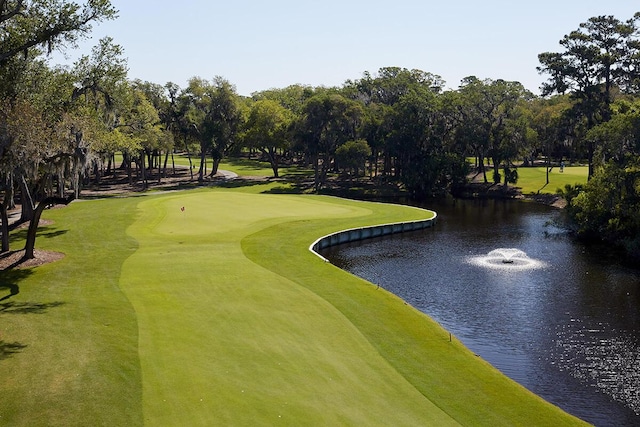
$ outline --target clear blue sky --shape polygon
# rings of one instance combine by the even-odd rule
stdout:
[[[621,20],[630,19],[640,8],[640,4],[632,0],[542,0],[522,2],[491,0],[451,0],[439,2],[424,0],[326,0],[320,1],[298,0],[228,0],[224,1],[184,0],[180,2],[164,0],[111,0],[120,13],[118,19],[95,25],[91,38],[65,58],[55,55],[54,63],[69,64],[80,54],[88,54],[99,39],[107,35],[124,48],[130,70],[128,76],[161,84],[171,81],[184,87],[190,77],[197,76],[208,79],[220,74],[234,84],[241,95],[271,88],[281,88],[293,84],[340,86],[348,79],[359,79],[364,71],[375,73],[380,67],[393,66],[418,69],[440,75],[451,89],[457,88],[462,78],[472,75],[482,78],[514,80],[536,93],[544,78],[537,73],[537,54],[547,51],[560,51],[559,40],[594,15],[612,15]]]

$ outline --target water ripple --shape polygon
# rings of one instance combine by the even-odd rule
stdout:
[[[597,388],[602,392],[631,408],[636,414],[640,416],[640,372],[638,368],[640,364],[640,346],[638,342],[629,338],[630,333],[622,331],[618,331],[606,324],[587,325],[573,318],[571,323],[561,326],[556,334],[556,347],[553,356],[559,368],[570,373],[575,378]]]

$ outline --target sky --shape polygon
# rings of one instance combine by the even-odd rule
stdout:
[[[313,86],[342,86],[346,80],[357,80],[367,71],[374,75],[382,67],[417,69],[441,76],[450,90],[458,88],[461,80],[467,76],[518,81],[535,93],[546,78],[537,73],[538,53],[562,51],[559,40],[593,16],[612,15],[621,20],[627,20],[640,10],[640,5],[631,0],[540,0],[523,2],[491,0],[449,0],[438,2],[427,0],[322,0],[274,0],[268,1],[246,0],[207,1],[203,0],[111,0],[112,5],[119,10],[118,19],[95,24],[90,37],[65,55],[55,54],[50,61],[54,64],[70,65],[81,55],[88,55],[99,39],[108,36],[123,47],[128,60],[129,78],[164,84],[171,81],[185,88],[189,79],[195,76],[210,80],[220,75],[235,85],[239,94],[248,96],[254,92],[297,84]]]

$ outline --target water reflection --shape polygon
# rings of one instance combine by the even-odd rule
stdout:
[[[492,201],[458,201],[429,207],[439,212],[439,223],[434,229],[327,249],[322,254],[336,264],[393,292],[432,317],[462,340],[468,347],[521,384],[566,410],[596,425],[609,426],[640,425],[640,342],[640,273],[621,266],[600,249],[574,244],[562,230],[552,225],[558,212],[543,206],[518,202]],[[536,269],[484,268],[467,261],[479,256],[487,256],[493,249],[518,248],[545,267]]]

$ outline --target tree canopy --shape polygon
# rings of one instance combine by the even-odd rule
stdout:
[[[33,218],[37,202],[48,197],[80,196],[81,188],[119,170],[126,170],[130,184],[141,183],[145,188],[154,173],[159,181],[167,175],[167,160],[180,150],[189,157],[191,178],[195,180],[192,156],[200,156],[197,180],[204,181],[214,176],[222,159],[230,155],[258,156],[269,163],[276,178],[283,163],[313,168],[313,191],[322,191],[330,180],[341,176],[395,186],[417,198],[444,195],[465,187],[472,171],[489,187],[500,183],[505,191],[518,180],[517,167],[544,163],[549,173],[554,164],[586,161],[591,179],[586,187],[565,190],[577,229],[591,235],[609,235],[620,241],[637,229],[627,213],[637,208],[636,174],[638,154],[637,114],[640,85],[640,13],[624,21],[612,16],[595,16],[561,39],[559,51],[540,53],[538,71],[549,77],[542,87],[542,97],[531,94],[520,82],[470,76],[462,80],[456,90],[447,89],[442,77],[426,71],[392,66],[364,72],[360,79],[349,80],[339,87],[287,86],[240,97],[231,81],[219,76],[209,80],[195,75],[183,89],[172,81],[163,84],[130,79],[124,49],[108,37],[100,40],[89,55],[81,57],[72,67],[52,68],[43,59],[45,52],[74,46],[78,39],[87,35],[94,24],[117,16],[109,1],[0,1],[0,171],[4,183],[3,216],[19,194],[23,205],[23,219]],[[612,186],[619,190],[605,202],[598,193]],[[117,153],[123,157],[119,167],[115,164]],[[214,164],[208,172],[208,159]]]

